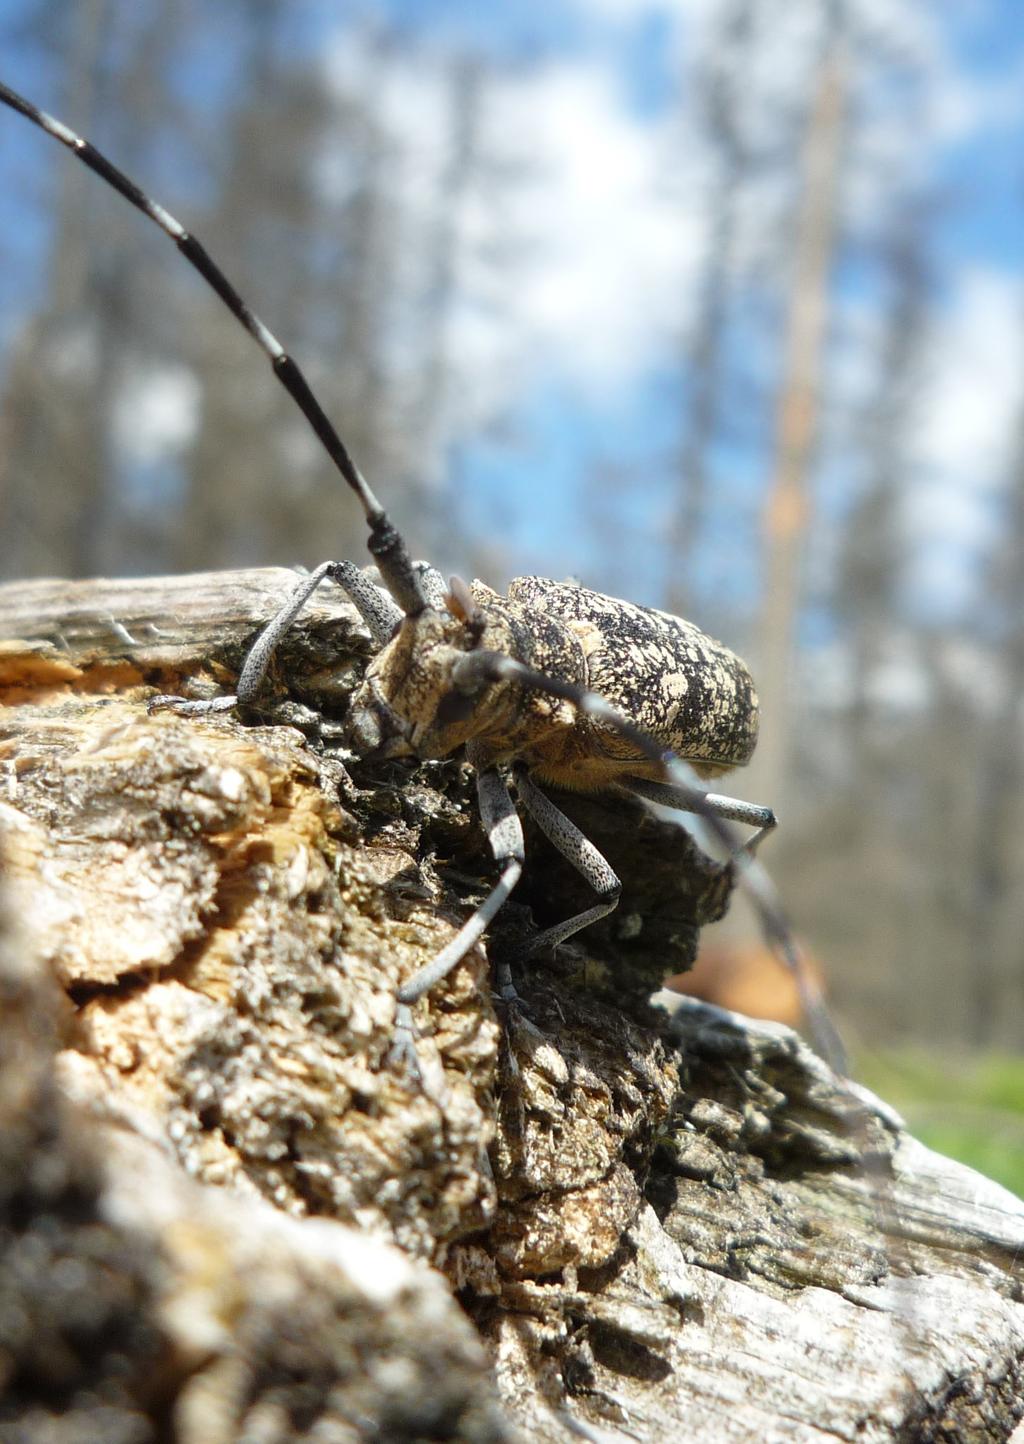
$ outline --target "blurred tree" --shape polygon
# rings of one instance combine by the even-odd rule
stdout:
[[[16,338],[0,404],[0,491],[7,523],[0,538],[0,570],[26,576],[63,569],[75,574],[104,571],[120,554],[125,515],[115,459],[114,400],[136,350],[156,324],[152,309],[145,303],[146,249],[122,207],[106,205],[84,170],[64,162],[54,167],[56,195],[49,265],[41,301]],[[107,138],[129,165],[140,156],[138,133],[111,120],[144,101],[155,131],[170,111],[161,77],[174,41],[178,7],[173,3],[131,11],[131,25],[119,28],[129,9],[117,0],[88,0],[72,10],[44,4],[32,17],[57,52],[62,71],[63,106],[80,124]]]
[[[815,806],[807,829],[827,830],[830,841],[827,881],[818,877],[828,904],[806,900],[835,947],[837,988],[848,1003],[856,999],[864,1016],[913,989],[913,959],[919,951],[906,906],[907,889],[917,886],[918,860],[927,844],[916,809],[906,807],[908,779],[913,777],[900,698],[891,696],[891,678],[900,667],[924,668],[902,616],[901,596],[908,551],[902,518],[906,491],[912,480],[912,447],[929,327],[933,280],[928,255],[930,208],[920,195],[900,198],[879,249],[878,264],[885,285],[879,347],[867,403],[854,422],[861,481],[843,527],[830,604],[839,627],[848,695],[836,738],[842,761],[829,786],[826,816]],[[890,1021],[899,1010],[905,1023],[915,1015],[912,998],[905,1007],[887,1010]],[[816,724],[827,731],[831,721],[820,716]]]
[[[702,72],[696,77],[699,123],[709,154],[711,173],[707,199],[709,213],[704,257],[695,285],[696,313],[684,352],[685,411],[678,465],[678,488],[668,535],[669,578],[665,606],[670,612],[683,617],[699,614],[694,591],[697,550],[705,517],[710,450],[718,427],[725,374],[726,324],[738,205],[748,166],[748,151],[743,131],[742,102],[748,86],[753,10],[752,0],[730,0],[714,23]]]
[[[238,288],[299,360],[363,470],[385,488],[406,529],[429,551],[432,536],[424,517],[444,510],[439,487],[454,445],[482,416],[473,361],[458,357],[451,327],[465,299],[468,265],[492,281],[515,260],[514,245],[493,246],[484,261],[462,242],[462,209],[471,195],[498,198],[516,176],[480,151],[480,113],[488,63],[469,50],[452,55],[413,24],[358,17],[329,31],[332,47],[312,55],[293,6],[278,0],[199,11],[176,0],[86,0],[75,12],[43,2],[23,42],[51,45],[65,76],[66,100],[53,105],[201,236]],[[58,179],[51,265],[41,305],[20,326],[0,397],[0,493],[7,501],[0,565],[9,575],[206,567],[264,560],[316,562],[325,554],[362,556],[365,530],[303,422],[220,304],[125,205],[55,150],[40,152]],[[422,109],[436,102],[445,116],[436,134],[422,125]],[[416,74],[420,114],[411,117],[404,94]],[[202,156],[206,169],[182,165],[183,156]]]
[[[849,59],[846,39],[845,10],[841,0],[829,0],[824,15],[820,55],[812,81],[812,98],[806,122],[795,233],[772,477],[765,505],[765,560],[761,636],[756,660],[764,721],[753,773],[765,797],[783,797],[787,793],[797,615],[800,596],[801,564],[809,513],[808,486],[816,434],[823,365],[830,273],[835,245],[836,198],[845,130]]]
[[[219,131],[217,201],[201,227],[211,251],[220,257],[239,288],[321,388],[325,344],[331,338],[313,330],[322,309],[342,307],[344,293],[336,275],[315,264],[316,237],[327,231],[313,162],[337,120],[315,70],[295,63],[278,37],[286,7],[276,0],[246,10],[239,18],[233,47],[237,68],[232,102]],[[189,349],[202,400],[199,426],[189,453],[172,565],[179,570],[218,566],[275,554],[283,562],[320,560],[328,537],[336,538],[340,556],[347,542],[361,543],[361,533],[326,459],[312,443],[286,395],[276,386],[262,358],[245,344],[230,316],[213,294],[195,289],[188,323]],[[364,445],[374,417],[361,417],[357,437]],[[337,378],[322,389],[326,404],[337,399]],[[365,350],[351,358],[351,366],[372,364]],[[343,415],[340,428],[354,450],[358,439],[346,432]],[[347,129],[349,142],[360,116]]]
[[[977,1046],[1020,1049],[1024,1032],[1024,761],[1024,473],[1024,411],[1022,407],[1003,518],[990,566],[990,629],[993,658],[997,664],[994,694],[982,714],[973,875],[972,924],[969,944],[974,961],[969,1012],[970,1040]]]
[[[439,561],[448,548],[450,533],[452,438],[459,433],[459,421],[454,412],[459,368],[452,331],[463,282],[465,207],[485,160],[481,155],[481,117],[484,68],[480,57],[470,52],[454,54],[442,64],[445,99],[445,152],[423,229],[424,277],[419,306],[418,377],[414,379],[405,427],[413,449],[406,462],[406,488],[423,496],[422,547]]]

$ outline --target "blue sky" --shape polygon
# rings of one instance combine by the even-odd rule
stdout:
[[[472,420],[454,442],[467,493],[466,523],[483,536],[498,528],[515,570],[576,574],[656,604],[663,599],[667,561],[660,548],[671,503],[684,381],[678,372],[705,236],[706,157],[693,118],[693,77],[717,9],[711,0],[603,0],[487,6],[443,0],[390,0],[377,8],[422,31],[434,50],[477,48],[496,64],[489,122],[497,142],[535,167],[506,219],[531,255],[511,305],[491,307],[490,279],[480,266],[455,334],[468,359],[458,403]],[[844,245],[836,272],[829,404],[854,413],[873,372],[880,289],[869,242],[902,193],[937,197],[929,238],[935,277],[935,314],[906,506],[917,549],[908,586],[925,614],[954,621],[975,603],[978,563],[991,539],[1007,464],[1006,441],[1017,408],[1024,196],[1020,145],[1024,119],[1024,26],[1012,1],[853,0],[860,30],[873,36],[857,57],[852,111],[858,136],[844,200]],[[730,369],[752,394],[733,401],[743,423],[716,446],[715,500],[707,521],[706,588],[742,610],[757,609],[757,513],[770,463],[771,413],[786,252],[768,245],[786,213],[785,177],[744,214],[743,262],[756,279],[749,320],[735,327]],[[37,173],[41,153],[10,115],[0,125],[0,226],[6,239],[0,281],[0,338],[11,340],[41,272],[33,260],[45,237],[46,185]],[[346,19],[355,9],[303,0],[287,9],[288,41],[316,64],[350,73]],[[800,97],[808,38],[794,21],[793,32],[767,36],[755,119],[770,132],[787,92]],[[47,101],[53,71],[36,47],[14,42],[27,5],[0,0],[0,30],[14,82]],[[429,76],[410,73],[395,84],[394,125],[422,155],[433,126]],[[820,566],[828,566],[830,533],[848,505],[843,458],[823,456],[819,472]],[[210,47],[181,70],[181,88],[199,110],[215,104],[226,59]],[[919,97],[916,108],[888,94],[879,36],[911,58]],[[595,501],[595,475],[621,475],[620,497]],[[473,213],[467,229],[486,241],[487,216]]]

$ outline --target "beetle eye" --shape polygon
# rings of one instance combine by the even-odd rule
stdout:
[[[476,703],[475,698],[468,696],[454,689],[443,694],[436,711],[435,718],[438,725],[444,727],[467,720],[473,713]]]

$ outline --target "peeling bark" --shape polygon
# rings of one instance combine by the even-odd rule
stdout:
[[[196,721],[144,710],[152,691],[226,689],[250,640],[294,578],[270,571],[128,582],[39,582],[0,589],[0,828],[8,904],[22,927],[0,970],[5,1236],[0,1317],[0,1440],[465,1439],[822,1440],[1006,1440],[1021,1411],[1023,1205],[1002,1189],[917,1145],[883,1107],[844,1088],[792,1033],[669,996],[647,1001],[659,978],[691,961],[698,927],[723,909],[731,880],[677,829],[638,810],[602,823],[587,799],[573,804],[625,877],[621,912],[522,975],[529,1015],[497,1019],[482,947],[417,1009],[426,1086],[415,1086],[388,1062],[396,986],[444,944],[488,886],[492,872],[462,763],[361,764],[339,746],[339,725],[369,649],[353,610],[325,587],[285,648],[264,716]],[[491,931],[491,951],[576,906],[543,841],[531,836],[525,886]],[[50,1311],[27,1332],[11,1325],[21,1309]],[[37,1245],[57,1219],[61,1246]]]

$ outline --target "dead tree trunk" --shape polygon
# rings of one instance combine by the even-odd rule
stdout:
[[[0,1439],[141,1441],[440,1440],[1006,1440],[1022,1408],[1024,1205],[1002,1189],[917,1145],[881,1107],[848,1091],[790,1032],[670,997],[667,1012],[647,1004],[653,980],[691,954],[697,926],[721,908],[730,880],[669,825],[638,814],[613,818],[601,840],[634,860],[620,917],[520,978],[530,1016],[497,1021],[481,949],[421,1009],[424,1086],[413,1085],[388,1061],[396,984],[439,948],[488,884],[490,869],[461,763],[361,764],[338,749],[336,727],[369,648],[353,611],[325,589],[291,638],[274,719],[191,721],[144,708],[150,692],[224,685],[293,576],[267,571],[136,582],[36,583],[0,588],[0,831],[8,912],[21,926],[0,940],[0,1204],[4,1227],[0,1258]],[[539,839],[530,839],[531,885],[495,926],[489,947],[574,906]]]
[[[836,196],[844,131],[848,57],[843,27],[843,6],[836,0],[829,1],[823,52],[814,83],[814,94],[805,132],[781,389],[778,401],[774,466],[765,509],[765,578],[758,675],[764,719],[756,768],[760,787],[769,798],[785,796],[791,738],[793,659],[800,595],[803,546],[809,519],[809,478],[817,432],[830,271],[835,242]]]

